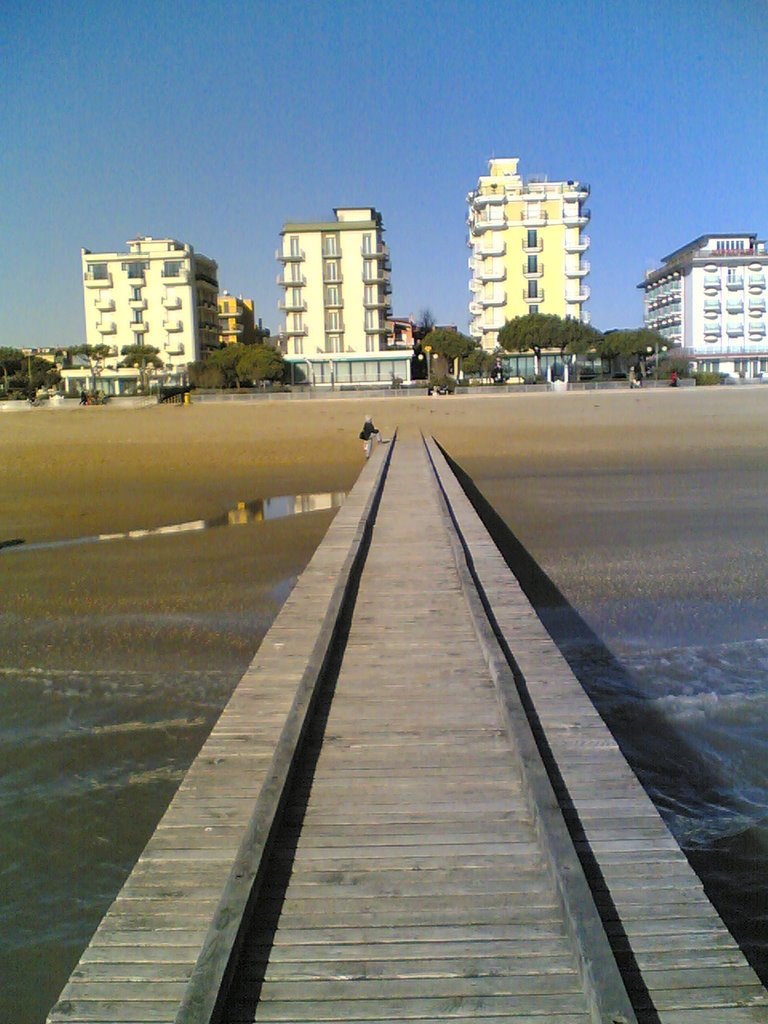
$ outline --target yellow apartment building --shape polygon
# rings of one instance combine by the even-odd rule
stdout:
[[[108,396],[136,391],[140,375],[135,367],[121,367],[123,348],[139,345],[150,346],[158,350],[163,367],[151,370],[149,376],[161,384],[175,385],[185,383],[188,363],[202,358],[203,353],[218,346],[217,262],[195,251],[191,245],[172,239],[140,236],[127,243],[128,252],[92,252],[86,248],[81,250],[86,342],[89,348],[109,345],[109,355],[99,360],[96,367],[97,387]],[[63,372],[69,393],[93,386],[94,367],[83,367]]]
[[[497,347],[498,333],[505,322],[518,316],[536,312],[589,321],[589,315],[584,307],[591,291],[585,283],[590,267],[583,257],[591,243],[584,231],[591,214],[584,204],[591,192],[588,185],[574,181],[556,182],[534,179],[524,182],[518,171],[518,157],[490,160],[488,174],[479,178],[476,189],[467,195],[470,257],[470,335],[479,341],[484,349],[492,351]]]
[[[286,319],[279,331],[278,344],[289,366],[291,382],[332,387],[390,385],[395,378],[409,382],[411,353],[387,347],[391,284],[389,251],[383,240],[382,215],[372,207],[336,207],[334,221],[310,223],[287,222],[281,232],[281,247],[275,254],[282,267],[277,282],[284,294],[278,305]]]
[[[238,343],[251,344],[256,340],[254,305],[254,301],[241,296],[235,297],[224,291],[218,298],[219,341],[225,345]]]

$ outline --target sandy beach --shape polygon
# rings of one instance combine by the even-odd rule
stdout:
[[[0,540],[51,541],[216,517],[241,502],[277,495],[349,490],[363,464],[358,431],[367,412],[387,436],[396,428],[415,427],[436,437],[465,470],[527,548],[579,604],[599,589],[601,600],[675,595],[694,588],[704,600],[750,600],[762,591],[768,568],[765,546],[763,484],[768,478],[768,387],[590,393],[564,395],[415,398],[236,404],[228,403],[142,409],[86,408],[71,411],[37,410],[0,417],[0,457],[5,468],[0,516]],[[106,610],[177,616],[204,610],[241,614],[261,605],[278,583],[299,573],[327,528],[332,512],[317,512],[289,520],[139,542],[126,541],[9,555],[0,560],[0,575],[6,614],[14,619],[13,637],[2,637],[10,657],[67,657],[71,639],[65,620],[71,617],[86,629],[89,615]],[[41,650],[23,640],[24,623],[58,620],[57,641]]]
[[[766,784],[756,767],[764,763],[762,637],[768,637],[766,493],[768,493],[768,387],[205,404],[142,408],[33,409],[0,415],[0,542],[22,537],[29,545],[220,517],[239,503],[283,495],[349,491],[364,462],[358,432],[369,412],[385,435],[416,428],[437,438],[602,640],[639,653],[635,682],[617,696],[640,757],[656,758],[640,708],[660,700],[681,728],[703,721],[699,747],[736,783],[710,813],[710,799],[674,790],[677,768],[670,765],[667,783],[696,828],[702,798],[708,835],[730,834],[730,804],[758,801]],[[333,512],[322,511],[198,532],[0,551],[0,688],[4,709],[0,751],[10,770],[0,779],[0,860],[8,868],[0,1016],[17,1024],[40,1024],[284,599],[328,527]],[[765,902],[763,831],[747,832],[746,849],[706,853],[747,942],[768,965],[768,911],[740,911],[747,890]],[[717,753],[709,751],[708,708],[723,709],[712,721],[721,731],[736,723]],[[691,661],[689,644],[752,640],[751,647],[705,649]]]

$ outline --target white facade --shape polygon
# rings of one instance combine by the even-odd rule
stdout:
[[[703,235],[665,257],[661,268],[648,271],[640,287],[644,292],[644,326],[658,331],[668,339],[670,345],[681,345],[685,355],[701,369],[724,373],[738,373],[751,378],[768,371],[768,315],[766,309],[766,292],[768,288],[768,244],[749,233]]]
[[[370,207],[352,207],[335,209],[335,221],[285,224],[281,233],[283,243],[275,255],[283,268],[276,281],[284,293],[278,307],[285,313],[285,323],[279,330],[279,344],[290,366],[292,382],[329,386],[391,384],[393,379],[410,380],[410,353],[389,351],[387,343],[390,284],[389,251],[383,242],[382,214]]]
[[[99,345],[110,345],[110,354],[100,365],[99,382],[108,393],[119,393],[135,387],[138,375],[134,368],[119,367],[125,348],[137,345],[153,346],[164,366],[153,372],[157,380],[170,384],[182,383],[189,363],[200,358],[202,353],[218,346],[218,324],[217,303],[218,287],[216,262],[194,251],[192,246],[175,240],[139,237],[128,242],[128,252],[95,253],[82,249],[82,262],[86,339],[89,348]]]

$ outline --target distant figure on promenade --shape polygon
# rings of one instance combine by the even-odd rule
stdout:
[[[88,394],[84,388],[81,392],[80,398],[79,405],[88,405]]]
[[[388,442],[383,439],[380,432],[375,426],[370,415],[365,417],[364,424],[359,436],[362,441],[366,459],[370,457],[374,439],[380,444]]]
[[[670,384],[671,387],[678,387],[678,375],[676,370],[671,371]]]

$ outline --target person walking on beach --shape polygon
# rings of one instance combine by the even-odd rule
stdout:
[[[381,434],[375,426],[370,415],[365,416],[364,424],[359,436],[362,441],[366,460],[370,457],[374,439],[378,441],[379,444],[386,443],[382,438]]]

